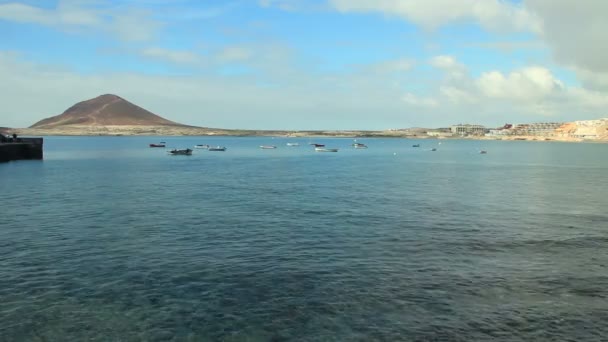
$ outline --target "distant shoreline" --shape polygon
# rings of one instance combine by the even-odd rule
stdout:
[[[218,129],[187,126],[70,126],[66,127],[49,129],[25,128],[3,129],[8,132],[29,136],[146,136],[150,137],[191,136],[265,137],[304,138],[395,138],[429,140],[464,140],[493,141],[497,140],[506,141],[536,141],[541,142],[545,141],[554,142],[585,142],[606,143],[608,140],[592,139],[587,139],[559,136],[500,136],[495,137],[483,136],[435,136],[406,134],[400,131],[362,131],[358,130],[340,131],[335,130],[319,131],[310,130],[302,131],[274,130],[250,130],[228,129]]]

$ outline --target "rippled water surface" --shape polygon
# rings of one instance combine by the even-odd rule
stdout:
[[[163,138],[171,148],[207,144],[228,146],[228,152],[195,151],[193,156],[168,156],[164,150],[146,147],[159,138],[131,137],[55,137],[45,139],[45,160],[0,164],[0,341],[9,341],[569,341],[608,341],[608,145],[539,142],[419,141],[396,139],[361,139],[370,149],[353,150],[350,139],[315,139],[341,151],[337,153],[312,153],[308,139],[256,138]],[[277,144],[277,150],[260,150],[262,144]],[[300,147],[287,147],[285,142],[300,142]]]

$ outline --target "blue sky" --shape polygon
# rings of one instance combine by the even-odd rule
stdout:
[[[171,120],[200,126],[261,129],[382,129],[418,126],[445,126],[463,121],[494,126],[509,122],[566,121],[607,116],[608,69],[597,56],[596,46],[602,39],[603,18],[597,14],[606,5],[590,0],[577,6],[578,16],[568,16],[572,9],[566,0],[533,0],[518,2],[491,0],[313,0],[255,0],[209,1],[178,0],[98,1],[86,0],[0,1],[0,75],[5,81],[0,87],[3,105],[0,109],[0,126],[25,127],[44,117],[59,114],[73,103],[106,93],[114,93]],[[574,53],[570,44],[583,34],[586,38]],[[577,28],[556,35],[563,25]]]

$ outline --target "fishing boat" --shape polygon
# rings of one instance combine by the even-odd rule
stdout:
[[[273,145],[261,145],[260,148],[263,149],[276,149],[277,147]]]
[[[225,147],[217,146],[215,147],[210,147],[209,146],[208,151],[226,151],[227,148]]]
[[[338,152],[338,149],[336,148],[329,148],[319,147],[315,147],[315,151],[318,152]]]
[[[326,145],[322,144],[311,143],[310,145],[314,146],[315,148],[320,147],[326,147],[324,146]]]
[[[165,142],[161,142],[159,143],[153,143],[149,144],[149,147],[154,148],[162,148],[166,147],[166,143]]]
[[[285,145],[292,147],[300,146],[299,145],[299,143],[288,143]]]
[[[192,154],[192,150],[188,148],[186,149],[174,149],[169,151],[170,154],[173,155],[190,155]]]
[[[210,146],[206,144],[197,144],[199,145],[195,145],[194,148],[199,149],[208,149]]]
[[[412,147],[416,148],[420,147],[420,144],[416,144],[412,145]]]

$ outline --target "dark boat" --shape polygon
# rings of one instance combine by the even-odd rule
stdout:
[[[482,150],[478,153],[483,154],[487,154],[487,151],[483,150]]]
[[[154,148],[162,148],[166,147],[166,146],[165,142],[161,142],[159,143],[153,143],[149,144],[149,147]]]
[[[421,144],[415,144],[411,146],[414,147],[416,148],[421,146],[419,145]]]
[[[326,147],[324,146],[326,145],[322,144],[311,143],[310,145],[314,146],[315,148],[318,147]]]
[[[351,145],[356,149],[366,149],[368,148],[365,144],[361,143],[355,143]]]
[[[190,155],[192,154],[192,150],[188,148],[186,149],[174,149],[168,152],[172,155]]]
[[[432,148],[431,151],[437,151],[437,148]]]

